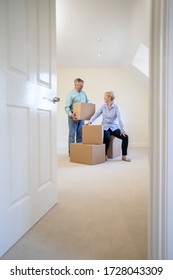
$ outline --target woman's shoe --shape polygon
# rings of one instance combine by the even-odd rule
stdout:
[[[126,156],[122,156],[122,160],[124,161],[131,162],[131,159]]]

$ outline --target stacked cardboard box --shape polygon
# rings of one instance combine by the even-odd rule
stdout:
[[[70,147],[70,161],[73,162],[87,164],[92,165],[101,163],[105,162],[105,144],[103,144],[103,129],[102,125],[84,125],[82,131],[83,142],[81,143],[72,143]]]
[[[102,125],[86,125],[82,127],[82,140],[84,144],[102,144],[103,142],[103,129]]]
[[[91,165],[93,165],[105,162],[105,145],[103,144],[98,145],[90,144],[76,143],[72,143],[70,149],[70,160],[71,162],[80,163]]]

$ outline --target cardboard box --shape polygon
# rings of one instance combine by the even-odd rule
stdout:
[[[111,139],[109,145],[109,147],[107,153],[108,158],[115,158],[121,156],[122,152],[121,151],[121,146],[122,140],[118,138],[113,136],[114,135],[111,135]]]
[[[78,143],[72,143],[70,146],[70,161],[72,162],[85,164],[89,165],[93,165],[105,162],[105,144],[95,145],[86,144]]]
[[[95,112],[95,104],[87,103],[73,103],[73,112],[75,113],[78,120],[90,120],[90,119],[93,115]]]
[[[85,144],[102,144],[103,142],[103,126],[101,125],[83,125],[82,130],[82,142]]]

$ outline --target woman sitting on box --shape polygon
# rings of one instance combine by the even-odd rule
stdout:
[[[124,124],[119,107],[114,101],[115,97],[113,91],[109,91],[104,93],[104,98],[105,104],[102,105],[99,109],[91,118],[87,125],[91,124],[96,119],[102,114],[103,119],[102,122],[103,127],[104,131],[104,141],[106,148],[106,152],[105,150],[106,156],[106,161],[107,159],[107,153],[110,141],[110,136],[112,135],[122,140],[122,160],[125,161],[130,162],[131,160],[127,157],[128,141],[128,136],[126,132],[125,131]]]

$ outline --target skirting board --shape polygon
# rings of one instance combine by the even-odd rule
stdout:
[[[148,143],[146,142],[130,142],[129,144],[129,148],[148,148]]]
[[[146,142],[130,142],[129,144],[129,148],[148,148],[148,143]],[[66,143],[58,143],[57,146],[57,150],[62,149],[68,149],[68,144]]]
[[[68,149],[68,144],[66,143],[58,143],[57,146],[57,150],[62,149]]]

